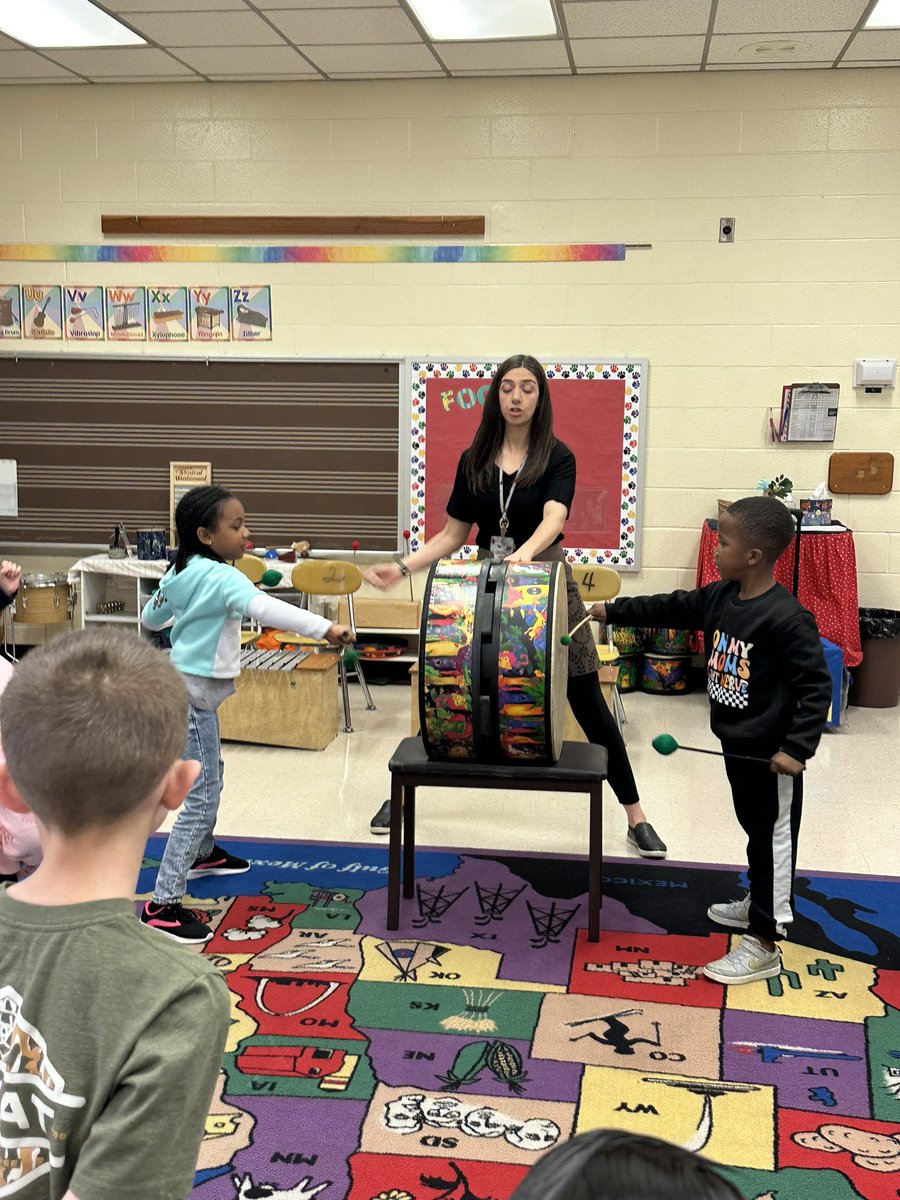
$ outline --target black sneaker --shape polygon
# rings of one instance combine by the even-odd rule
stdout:
[[[637,824],[633,827],[629,827],[627,833],[627,841],[629,846],[637,850],[642,857],[653,858],[665,858],[667,854],[667,846],[659,837],[649,822],[644,821]]]
[[[173,939],[187,944],[202,944],[213,938],[213,932],[197,910],[186,909],[180,903],[160,904],[152,900],[145,902],[139,920],[148,927]]]
[[[377,835],[388,835],[390,830],[390,800],[386,800],[379,809],[370,822],[370,833]]]
[[[250,865],[248,861],[231,854],[219,846],[214,844],[212,851],[202,858],[198,858],[187,873],[187,879],[202,878],[208,876],[233,875],[247,872]]]

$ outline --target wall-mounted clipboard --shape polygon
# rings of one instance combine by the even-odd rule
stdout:
[[[778,441],[806,441],[827,442],[835,440],[840,388],[839,384],[795,383],[783,388],[781,412],[777,434]]]

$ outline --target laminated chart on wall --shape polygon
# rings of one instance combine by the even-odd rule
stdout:
[[[61,287],[56,285],[24,285],[22,288],[23,334],[25,338],[36,340],[59,340],[63,337]]]
[[[144,286],[128,286],[110,287],[106,289],[106,313],[107,337],[109,341],[120,342],[144,341],[146,337],[146,296]]]
[[[21,304],[21,294],[19,286],[15,284],[10,285],[0,284],[0,340],[11,338],[18,338],[22,337]]]
[[[104,289],[100,286],[65,286],[63,293],[64,334],[67,341],[105,341],[104,300]]]
[[[190,322],[190,337],[192,341],[209,342],[230,341],[229,308],[229,287],[190,287],[189,292]]]
[[[187,342],[189,338],[188,329],[189,325],[188,292],[187,287],[155,286],[147,286],[148,310],[148,339],[154,342]]]
[[[577,464],[576,496],[564,532],[564,546],[570,562],[609,564],[622,571],[639,569],[643,446],[642,431],[647,399],[647,359],[630,358],[612,361],[543,360],[550,388],[556,435],[574,452]],[[442,528],[460,454],[471,444],[479,424],[488,387],[499,362],[415,358],[407,360],[407,391],[410,417],[411,461],[409,526],[413,551]],[[474,544],[460,550],[462,557],[474,553]]]
[[[231,321],[231,336],[233,341],[272,341],[272,333],[271,290],[270,286],[238,287],[232,286],[229,290]]]

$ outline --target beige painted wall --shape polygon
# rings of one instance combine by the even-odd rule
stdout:
[[[752,493],[759,477],[786,471],[802,496],[826,476],[831,449],[900,449],[900,392],[867,398],[850,387],[853,357],[900,357],[900,72],[887,70],[686,73],[565,78],[281,84],[4,87],[0,129],[0,241],[98,242],[100,212],[386,213],[485,212],[489,242],[633,241],[654,244],[617,264],[143,267],[1,263],[0,281],[95,283],[273,283],[275,341],[267,346],[202,348],[205,353],[347,356],[429,353],[498,356],[523,349],[540,355],[641,355],[650,359],[643,571],[625,582],[625,592],[692,585],[700,521],[715,512],[715,499]],[[835,514],[855,528],[862,603],[900,607],[900,492],[886,498],[837,498]],[[836,445],[770,446],[765,437],[767,406],[779,404],[782,383],[809,379],[841,382],[841,405]],[[736,217],[737,243],[718,245],[718,218]],[[103,353],[103,345],[66,347],[69,353]],[[0,348],[27,353],[24,342]]]

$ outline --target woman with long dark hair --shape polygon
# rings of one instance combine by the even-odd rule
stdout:
[[[563,529],[575,494],[576,464],[574,454],[554,434],[550,391],[542,365],[530,355],[513,355],[500,365],[489,387],[479,428],[470,447],[461,455],[443,529],[418,550],[402,559],[377,565],[364,572],[366,580],[381,589],[393,586],[401,578],[459,550],[468,540],[473,523],[478,526],[477,543],[481,554],[527,561],[561,562],[566,572],[570,629],[582,619],[586,612],[562,548]],[[584,626],[574,634],[569,650],[568,703],[589,741],[608,749],[608,781],[627,814],[629,844],[644,857],[665,857],[667,849],[645,816],[622,736],[603,698],[598,678],[599,660],[589,627]],[[389,802],[385,802],[370,824],[371,832],[387,834],[389,827]]]

